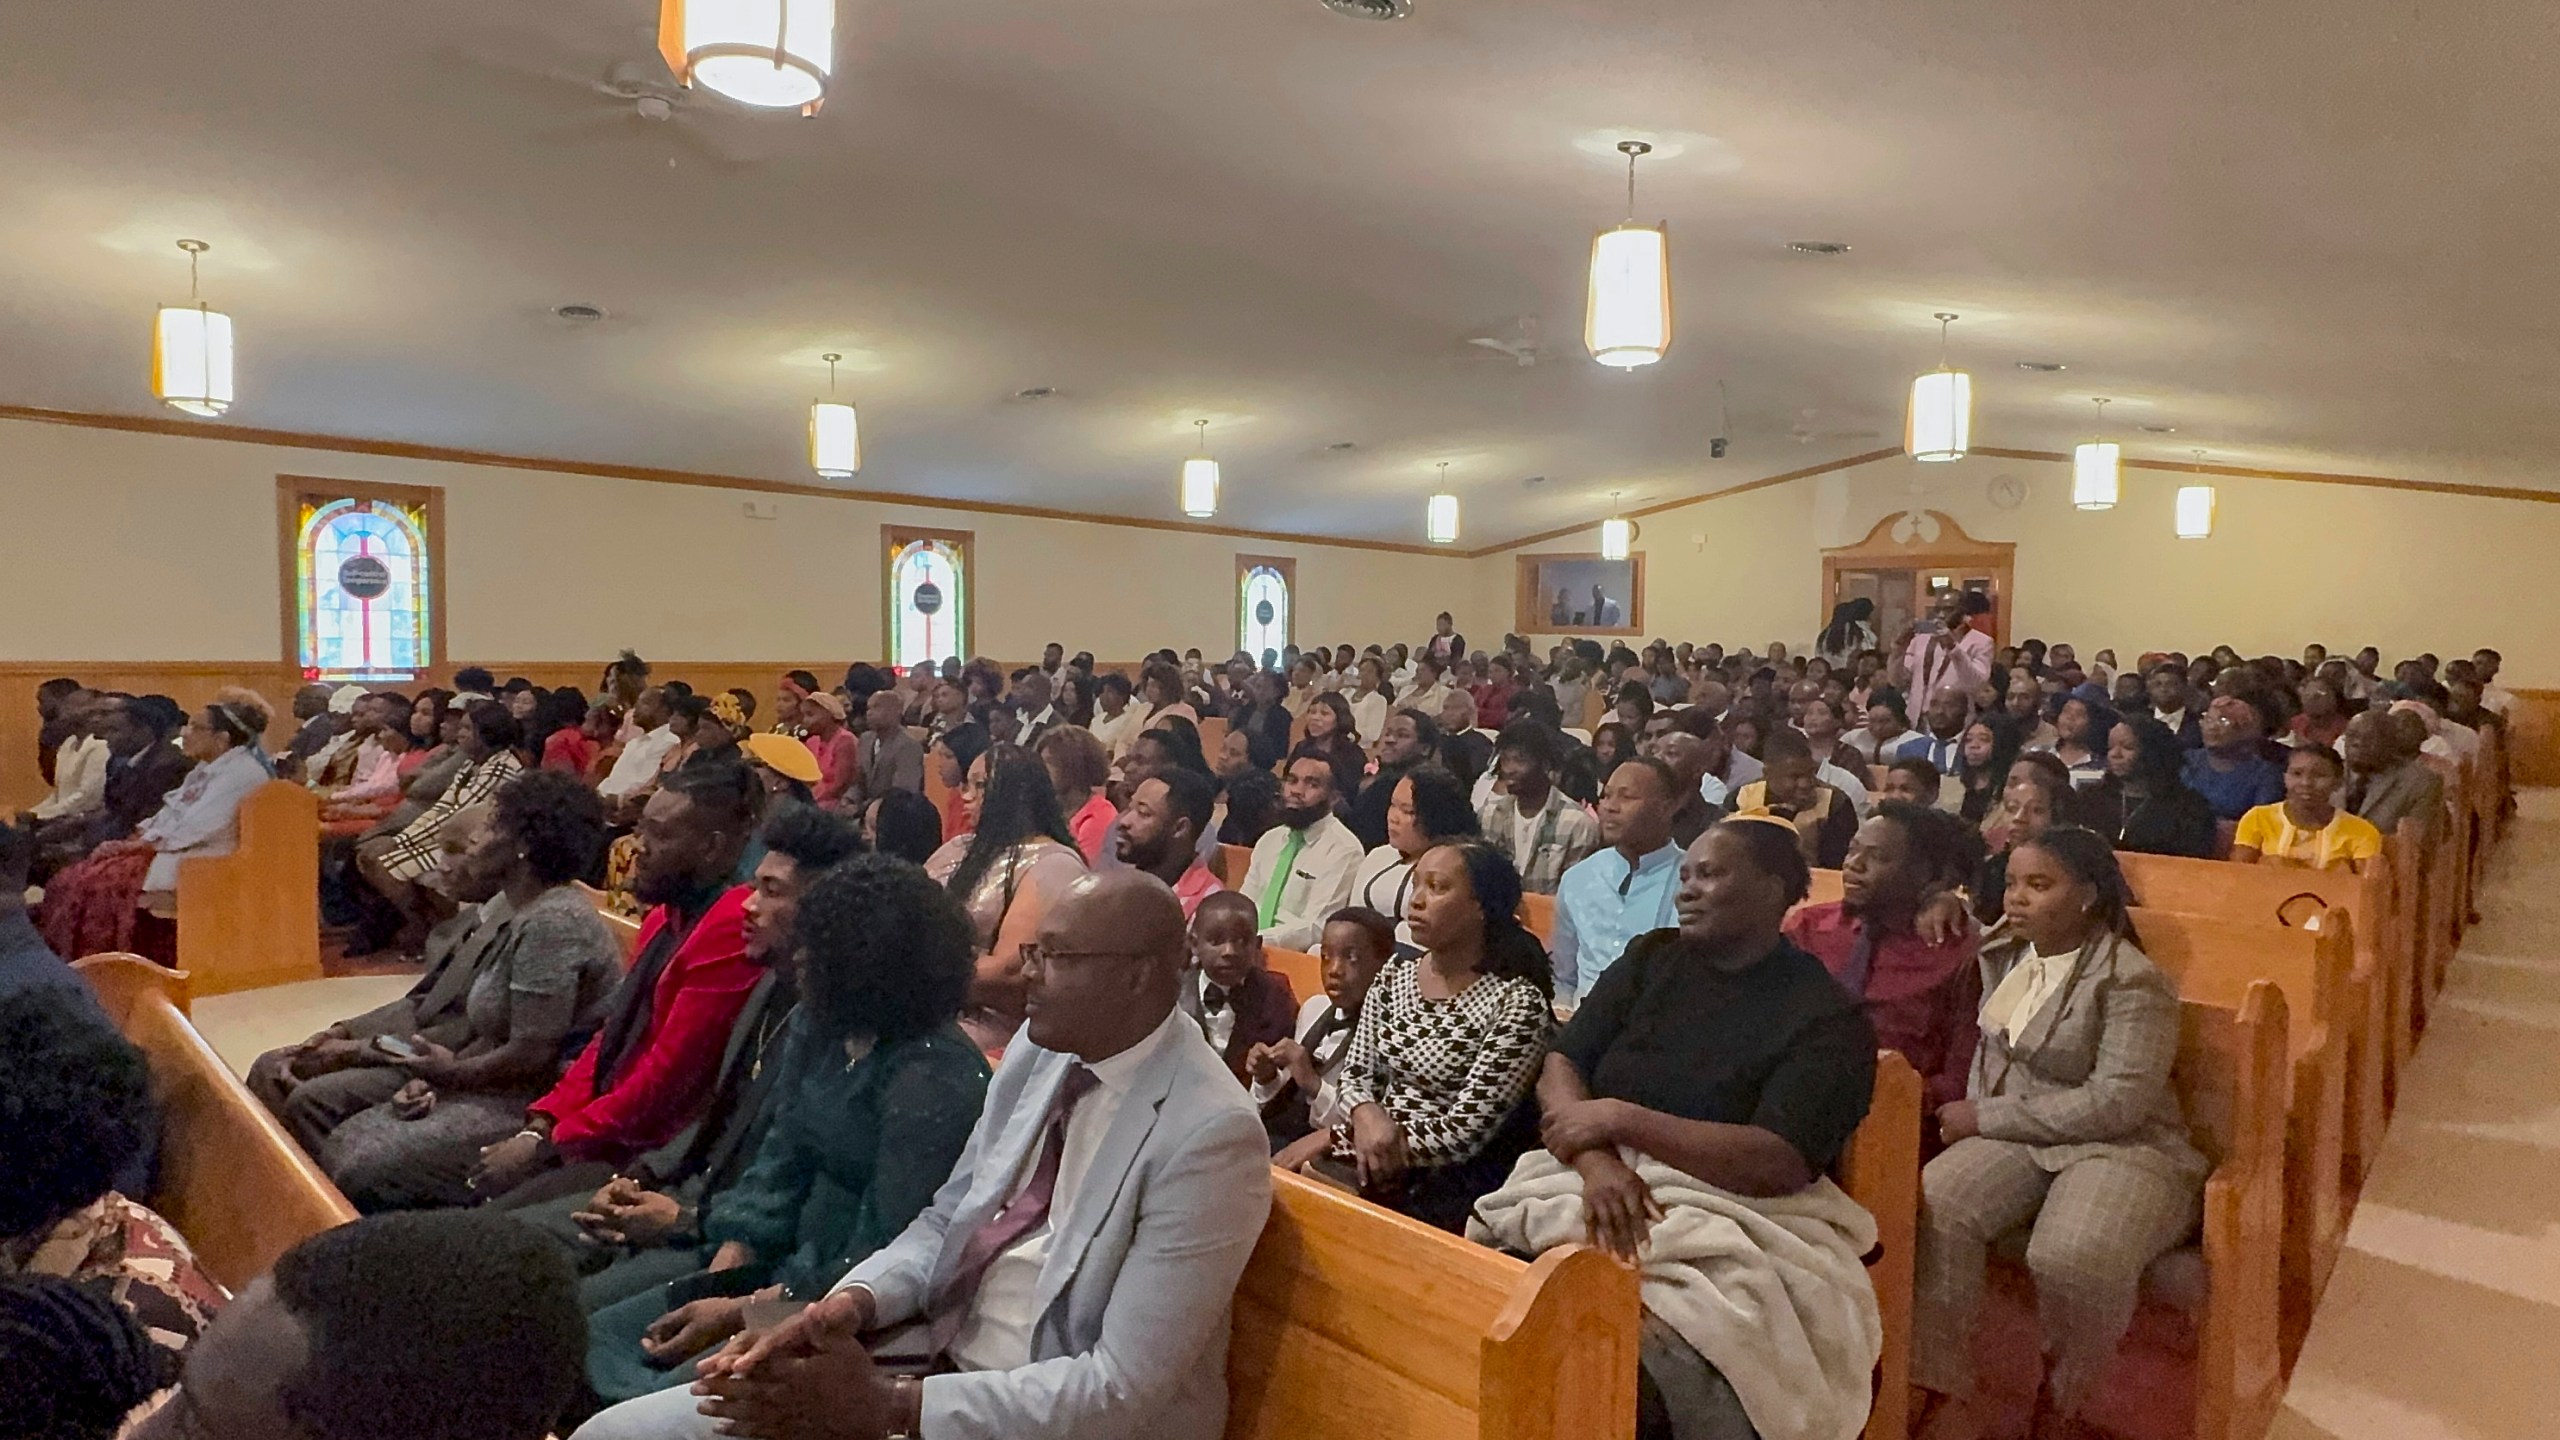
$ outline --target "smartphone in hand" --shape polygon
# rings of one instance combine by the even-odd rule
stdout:
[[[396,1059],[411,1060],[422,1058],[426,1052],[406,1038],[392,1035],[375,1036],[371,1043],[375,1049]]]

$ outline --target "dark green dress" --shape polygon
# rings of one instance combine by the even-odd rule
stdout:
[[[743,1294],[778,1282],[796,1296],[814,1298],[904,1230],[949,1176],[981,1112],[990,1072],[980,1052],[953,1023],[848,1060],[844,1046],[812,1036],[806,1008],[794,1013],[783,1035],[780,1088],[771,1125],[747,1170],[706,1204],[703,1229],[711,1248],[736,1240],[754,1250],[756,1262],[736,1270],[690,1274],[595,1312],[590,1318],[589,1379],[597,1394],[612,1403],[692,1381],[692,1357],[663,1369],[641,1351],[639,1339],[662,1314],[697,1297]]]

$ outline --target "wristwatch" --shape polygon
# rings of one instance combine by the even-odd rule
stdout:
[[[920,1440],[922,1404],[922,1380],[918,1377],[901,1375],[891,1380],[889,1430],[883,1440]]]

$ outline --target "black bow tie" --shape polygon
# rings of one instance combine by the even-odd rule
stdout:
[[[1203,999],[1204,1010],[1210,1013],[1216,1013],[1227,1008],[1230,997],[1228,991],[1216,985],[1204,982]]]

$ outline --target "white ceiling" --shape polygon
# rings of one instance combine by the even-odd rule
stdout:
[[[2133,455],[2505,485],[2555,484],[2560,108],[2548,103],[2560,7],[2520,0],[2153,0],[2141,5],[1998,5],[1917,0],[1424,0],[1394,25],[1340,19],[1312,0],[842,0],[835,97],[809,122],[691,95],[661,124],[585,87],[620,61],[652,66],[653,0],[0,1],[0,403],[144,414],[149,308],[185,293],[178,235],[209,239],[206,293],[241,326],[240,424],[802,481],[801,412],[838,349],[867,434],[863,488],[1166,517],[1200,417],[1225,468],[1228,524],[1409,541],[1444,460],[1475,544],[1722,486],[1898,442],[1905,385],[1938,354],[1933,310],[1957,310],[1953,357],[1976,373],[1976,444],[2058,450],[2083,437],[2095,393]],[[1654,138],[1638,210],[1671,220],[1679,337],[1664,364],[1624,374],[1593,365],[1579,344],[1587,245],[1623,207],[1621,134]],[[1543,324],[1534,368],[1464,342],[1513,334],[1522,315]],[[605,306],[609,321],[570,331],[547,315],[565,301]],[[1731,393],[1731,457],[1710,463],[1720,381]],[[1842,259],[1791,256],[1787,239],[1849,241]]]

